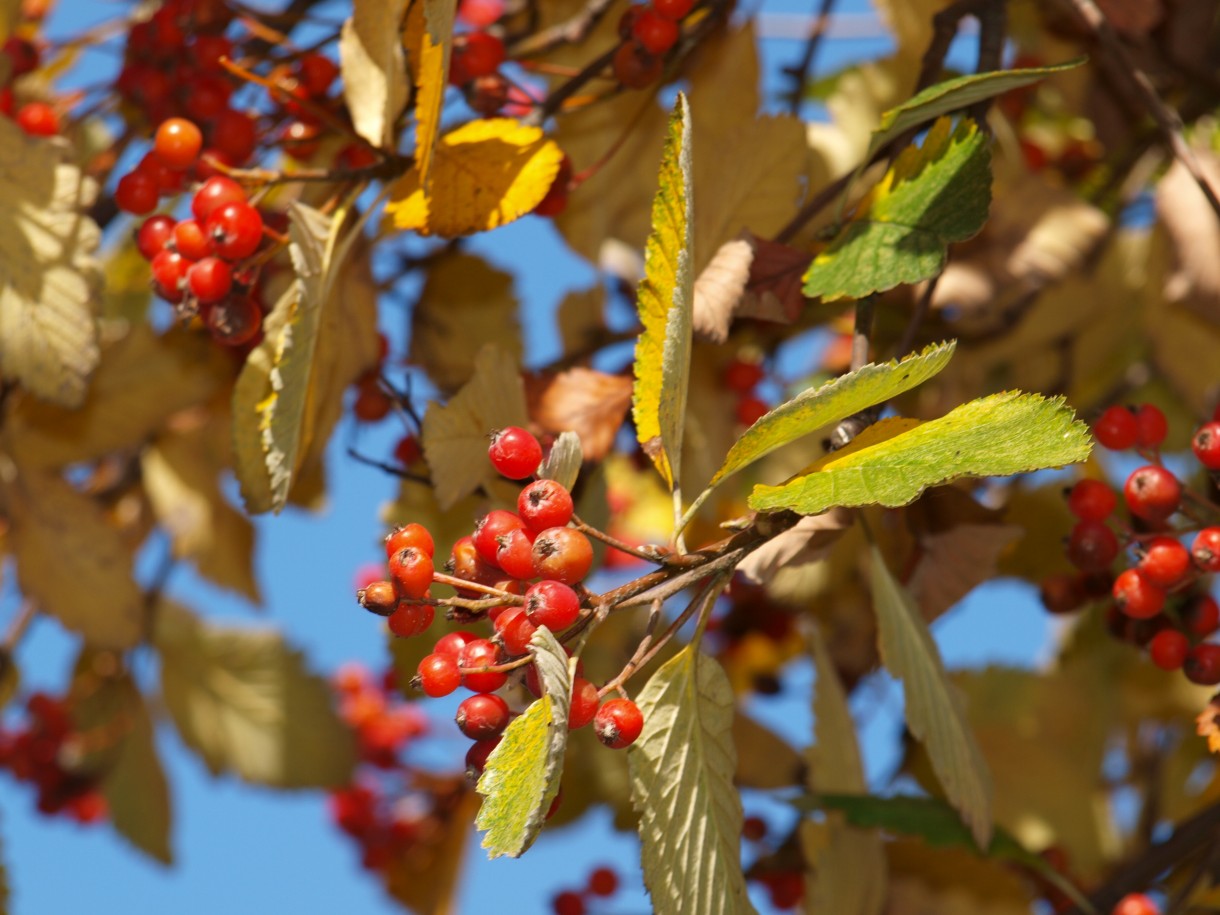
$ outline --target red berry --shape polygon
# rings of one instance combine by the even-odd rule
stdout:
[[[434,572],[433,558],[424,550],[413,546],[409,546],[399,550],[389,558],[389,572],[400,597],[417,600],[425,597],[431,585]]]
[[[537,470],[542,458],[542,451],[540,443],[531,433],[524,429],[510,426],[493,433],[488,454],[493,467],[501,474],[510,479],[523,479],[530,476]]]
[[[1201,464],[1209,470],[1220,471],[1220,421],[1212,421],[1199,428],[1192,439],[1191,446],[1194,453]]]
[[[325,95],[339,74],[339,69],[337,64],[329,58],[320,54],[312,53],[304,56],[299,62],[298,69],[300,83],[311,97],[319,97]]]
[[[411,466],[423,456],[418,437],[412,434],[406,434],[398,441],[394,449],[394,458],[400,464],[406,467]]]
[[[28,40],[15,36],[11,36],[4,42],[3,53],[10,59],[10,68],[8,77],[11,81],[36,69],[40,62],[40,52],[37,46]]]
[[[528,650],[529,643],[537,627],[528,618],[523,607],[514,606],[507,608],[496,617],[494,624],[498,638],[508,656],[513,657],[525,654]]]
[[[1184,580],[1191,568],[1190,554],[1181,542],[1171,537],[1156,537],[1146,544],[1144,555],[1139,561],[1138,568],[1148,581],[1168,591]]]
[[[435,610],[431,605],[401,602],[387,620],[390,631],[396,636],[402,638],[409,638],[420,634],[430,628],[435,616]]]
[[[1178,670],[1182,665],[1190,648],[1187,636],[1175,629],[1164,629],[1156,634],[1149,643],[1148,649],[1151,659],[1155,665],[1166,671]]]
[[[484,117],[493,117],[501,111],[508,100],[510,89],[510,84],[499,72],[479,77],[471,82],[467,97],[468,103],[473,110]]]
[[[27,135],[45,137],[53,136],[59,133],[61,127],[58,113],[48,104],[41,102],[29,102],[21,107],[17,112],[15,120],[20,127]]]
[[[171,168],[178,170],[184,170],[194,164],[202,148],[203,140],[202,133],[197,125],[191,121],[183,118],[172,118],[160,123],[155,135],[153,150],[158,159]]]
[[[1082,479],[1073,486],[1069,493],[1067,501],[1069,510],[1077,517],[1083,520],[1103,521],[1113,512],[1117,504],[1117,497],[1112,488],[1103,482],[1092,479]]]
[[[579,893],[568,890],[556,894],[552,900],[552,910],[555,915],[586,915],[586,908],[583,898]]]
[[[381,387],[375,375],[369,375],[358,382],[357,396],[353,404],[353,412],[358,421],[365,423],[375,423],[388,416],[393,407],[393,403],[389,395]]]
[[[466,77],[462,83],[494,73],[505,60],[505,52],[503,42],[498,38],[485,32],[473,32],[455,39],[453,50],[454,69]]]
[[[508,724],[510,713],[509,707],[503,698],[491,693],[481,693],[465,698],[458,707],[455,717],[457,725],[464,735],[474,740],[484,740],[498,736]]]
[[[742,829],[742,834],[743,838],[750,842],[759,842],[766,836],[768,829],[766,821],[757,816],[749,816],[744,819]]]
[[[236,182],[224,176],[218,175],[210,178],[195,192],[191,204],[192,212],[196,220],[205,225],[212,214],[229,203],[247,203],[246,191]]]
[[[357,591],[358,601],[363,608],[384,617],[391,615],[399,604],[399,598],[392,582],[384,579],[372,582]]]
[[[1220,629],[1220,605],[1210,594],[1200,594],[1189,601],[1181,608],[1181,615],[1182,623],[1190,634],[1198,638],[1205,638]]]
[[[652,5],[653,9],[658,15],[675,20],[680,20],[688,14],[694,5],[694,0],[653,0]]]
[[[1082,607],[1088,598],[1079,573],[1056,573],[1046,577],[1040,584],[1040,597],[1045,608],[1053,614],[1070,613]]]
[[[166,248],[155,256],[149,266],[158,294],[168,301],[176,303],[183,299],[187,273],[192,264],[176,252]]]
[[[1195,684],[1211,686],[1220,684],[1220,645],[1204,643],[1196,646],[1189,651],[1183,665],[1183,670],[1188,680]]]
[[[507,674],[500,672],[484,672],[476,669],[495,666],[501,663],[500,650],[493,642],[487,639],[474,639],[466,644],[461,650],[458,663],[462,672],[462,681],[464,686],[474,692],[492,692],[504,685],[507,680]]]
[[[261,242],[263,233],[263,218],[256,208],[244,202],[230,202],[213,211],[207,220],[206,231],[217,253],[228,260],[240,260],[253,254]]]
[[[540,533],[534,543],[533,550],[534,566],[538,577],[567,584],[574,584],[584,579],[591,569],[593,559],[592,546],[584,534],[572,528],[554,527]]]
[[[533,211],[537,215],[545,217],[554,217],[560,215],[566,208],[570,191],[573,170],[570,158],[565,154],[554,179],[546,194]]]
[[[783,910],[794,909],[802,900],[804,893],[804,878],[800,872],[785,870],[770,874],[765,884],[768,890],[771,903],[775,908]]]
[[[1156,616],[1164,605],[1166,595],[1164,591],[1147,580],[1138,569],[1125,569],[1115,580],[1112,591],[1115,600],[1120,610],[1132,619],[1149,619]]]
[[[667,52],[677,41],[680,34],[680,29],[674,20],[659,15],[653,10],[645,9],[636,16],[632,29],[633,38],[644,48],[652,54],[661,55]]]
[[[218,302],[228,294],[232,286],[232,269],[228,263],[216,257],[209,256],[198,261],[187,271],[187,284],[190,291],[201,303],[208,304]]]
[[[503,14],[505,5],[503,0],[461,0],[457,14],[461,20],[476,28],[485,28],[493,24],[500,19]]]
[[[1164,442],[1168,432],[1168,424],[1164,413],[1154,405],[1146,403],[1139,405],[1134,412],[1137,424],[1137,437],[1136,444],[1139,448],[1152,450],[1158,448]]]
[[[226,109],[214,121],[211,136],[212,145],[234,162],[239,163],[245,162],[253,154],[257,140],[257,129],[253,117],[243,112]]]
[[[1137,443],[1139,436],[1139,428],[1135,415],[1126,406],[1116,405],[1108,408],[1094,424],[1093,433],[1098,442],[1107,449],[1119,451],[1129,449]]]
[[[765,376],[765,370],[760,362],[747,361],[742,359],[734,359],[725,369],[723,379],[725,387],[731,391],[743,395],[750,394],[758,384]]]
[[[394,554],[407,547],[415,547],[431,557],[435,555],[434,541],[429,531],[422,525],[414,522],[396,528],[387,535],[384,540],[387,559],[393,558]]]
[[[539,532],[548,528],[566,526],[574,513],[574,504],[570,493],[565,487],[553,480],[541,479],[528,484],[520,493],[517,501],[518,513],[527,528],[535,532]]]
[[[421,690],[430,697],[437,698],[450,694],[460,685],[461,677],[456,658],[448,654],[434,653],[426,656],[419,663],[417,670]]]
[[[186,176],[184,172],[175,170],[160,160],[154,152],[149,152],[141,160],[136,170],[148,175],[155,180],[160,196],[178,193],[182,189]]]
[[[198,261],[215,253],[201,225],[194,218],[180,220],[173,228],[174,248],[184,257],[190,260]]]
[[[545,580],[532,585],[525,593],[525,610],[531,622],[536,626],[545,626],[553,632],[562,631],[575,622],[580,613],[580,600],[576,592],[566,584],[553,580]]]
[[[500,509],[494,509],[489,512],[477,523],[473,536],[474,545],[481,558],[489,563],[495,564],[501,538],[511,530],[524,530],[524,521],[514,513]]]
[[[535,578],[531,535],[523,529],[513,529],[499,537],[496,555],[496,564],[513,579],[524,580]]]
[[[173,235],[175,226],[173,218],[167,215],[161,214],[147,218],[136,232],[135,241],[137,249],[144,258],[151,261],[164,249],[166,244]]]
[[[767,403],[759,397],[751,395],[747,395],[740,398],[737,402],[735,410],[736,417],[739,423],[746,426],[752,425],[765,415],[769,410]]]
[[[1100,571],[1108,567],[1120,551],[1117,537],[1111,529],[1101,521],[1080,521],[1073,529],[1068,539],[1066,553],[1068,560],[1077,567],[1087,572]]]
[[[213,35],[201,34],[196,35],[190,49],[190,53],[197,70],[213,70],[219,68],[221,58],[232,57],[232,41],[222,35]]]
[[[1159,906],[1147,895],[1140,893],[1132,893],[1125,896],[1117,903],[1110,915],[1161,915]]]
[[[321,145],[322,129],[315,123],[297,120],[288,123],[281,131],[279,135],[279,142],[286,153],[299,161],[307,160],[316,154]]]
[[[464,647],[478,638],[474,633],[462,630],[445,634],[436,642],[433,653],[450,657],[457,661]]]
[[[467,778],[473,781],[477,780],[485,768],[488,758],[501,741],[499,736],[489,739],[477,741],[468,749],[465,760]]]
[[[632,89],[644,89],[657,82],[663,73],[663,63],[660,57],[655,56],[633,42],[629,41],[620,46],[613,57],[613,75],[624,87]]]
[[[592,682],[580,677],[573,678],[568,724],[569,730],[573,730],[585,727],[594,719],[599,707],[599,698],[597,689]]]
[[[466,536],[455,542],[447,568],[451,569],[452,575],[457,578],[485,585],[493,585],[503,577],[503,573],[493,564],[486,561],[480,556],[471,536]],[[485,596],[469,590],[465,595]],[[463,594],[459,589],[459,595]]]
[[[1125,501],[1132,514],[1156,525],[1166,520],[1177,510],[1182,496],[1182,485],[1171,472],[1157,465],[1147,465],[1136,470],[1129,476],[1124,488]]]
[[[205,322],[213,340],[223,346],[239,347],[251,342],[258,336],[262,326],[262,314],[256,302],[249,295],[232,295],[213,306],[206,314]]]
[[[623,698],[617,698],[606,701],[597,711],[594,721],[595,733],[601,742],[612,749],[619,749],[629,746],[638,738],[643,726],[643,717],[638,707],[633,701]]]
[[[116,186],[114,197],[115,203],[120,210],[137,215],[151,213],[157,206],[159,191],[155,178],[147,173],[136,171],[123,176]]]
[[[1198,531],[1191,548],[1191,556],[1196,566],[1203,572],[1220,572],[1220,527],[1209,527]]]

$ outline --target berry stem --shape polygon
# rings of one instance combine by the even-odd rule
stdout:
[[[496,598],[495,603],[489,604],[485,601],[476,603],[492,606],[499,604],[522,605],[525,599],[519,595],[490,586],[448,575],[441,572],[433,572],[433,580],[438,583],[447,584],[458,589],[477,591]],[[453,599],[445,599],[437,602],[443,604],[443,601],[460,600],[455,598]]]
[[[583,521],[575,513],[570,520],[571,526],[590,537],[599,541],[615,549],[645,561],[660,565],[666,565],[667,561],[665,557],[647,549],[636,548]]]

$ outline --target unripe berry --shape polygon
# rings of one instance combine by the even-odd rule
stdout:
[[[393,583],[387,580],[378,580],[371,583],[357,592],[358,601],[363,608],[383,617],[389,617],[398,606],[399,599]]]
[[[1129,476],[1124,488],[1124,498],[1131,513],[1153,524],[1160,524],[1177,511],[1182,495],[1182,485],[1171,472],[1157,465],[1147,465],[1136,470]]]
[[[1094,424],[1093,433],[1099,444],[1110,450],[1120,451],[1133,447],[1137,442],[1139,435],[1138,423],[1134,414],[1126,406],[1116,405],[1108,408]]]
[[[493,433],[488,454],[493,467],[501,474],[510,479],[523,479],[532,475],[537,469],[542,459],[542,451],[540,443],[530,432],[519,427],[507,427]]]
[[[629,746],[638,738],[643,726],[643,717],[638,707],[633,701],[623,698],[617,698],[606,701],[597,711],[594,721],[595,733],[601,742],[612,749],[619,749]]]

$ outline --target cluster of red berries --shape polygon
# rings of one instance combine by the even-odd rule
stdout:
[[[588,911],[588,902],[594,899],[604,899],[614,896],[618,891],[620,882],[618,875],[612,868],[605,866],[596,867],[590,874],[585,886],[578,890],[562,890],[552,898],[552,909],[555,915],[585,915]]]
[[[1208,591],[1211,574],[1220,571],[1220,508],[1186,489],[1176,475],[1161,463],[1159,451],[1169,428],[1164,414],[1151,404],[1134,407],[1117,406],[1107,409],[1094,425],[1094,436],[1103,447],[1116,451],[1135,449],[1148,463],[1130,473],[1121,492],[1130,521],[1115,516],[1119,496],[1106,482],[1083,478],[1067,492],[1068,507],[1078,520],[1068,539],[1065,553],[1079,573],[1053,575],[1042,583],[1042,598],[1051,612],[1069,612],[1085,605],[1089,600],[1110,596],[1107,623],[1117,637],[1146,648],[1153,662],[1164,670],[1182,670],[1189,681],[1203,685],[1220,685],[1220,645],[1203,641],[1220,629],[1220,606]],[[1210,471],[1220,470],[1220,421],[1213,420],[1199,428],[1191,445],[1200,462]],[[1115,576],[1111,567],[1121,554],[1132,562]],[[1177,526],[1170,522],[1177,516],[1184,520]]]
[[[585,592],[580,584],[592,568],[592,546],[584,533],[569,525],[574,509],[570,491],[552,479],[533,479],[520,490],[516,512],[497,509],[486,513],[472,533],[457,540],[443,573],[434,566],[435,546],[431,534],[421,524],[411,523],[393,530],[386,539],[389,579],[369,583],[357,596],[363,607],[386,618],[393,635],[411,638],[432,626],[436,604],[429,590],[434,581],[453,585],[461,603],[453,605],[450,615],[467,623],[486,618],[495,629],[492,639],[465,630],[442,636],[418,666],[415,685],[431,698],[448,695],[461,686],[475,693],[460,704],[455,717],[460,731],[475,742],[467,757],[468,772],[477,776],[513,714],[506,700],[495,692],[507,683],[510,672],[522,667],[525,684],[535,696],[542,692],[534,666],[523,664],[531,638],[539,625],[561,635],[589,612],[584,605]],[[638,736],[644,723],[638,707],[626,697],[602,701],[596,686],[583,677],[579,663],[572,687],[569,726],[574,729],[593,723],[599,740],[615,749],[629,746]],[[514,481],[534,477],[544,457],[541,444],[529,431],[510,426],[493,434],[488,457],[498,473]]]
[[[693,8],[695,0],[653,0],[647,4],[634,4],[624,13],[619,25],[619,34],[623,42],[614,55],[612,66],[615,78],[626,88],[643,89],[655,83],[661,77],[663,69],[663,57],[677,42],[681,33],[680,22]]]
[[[334,686],[339,698],[340,716],[356,733],[361,761],[378,768],[391,769],[400,766],[399,753],[412,740],[427,733],[427,718],[411,704],[395,700],[392,694],[396,687],[393,670],[388,670],[380,683],[376,682],[367,669],[357,664],[348,664],[339,670],[334,679]]]
[[[768,412],[770,407],[757,393],[757,387],[766,377],[765,369],[761,362],[738,358],[730,362],[723,371],[722,382],[726,389],[736,395],[735,415],[739,423],[744,426],[750,426]]]
[[[108,812],[107,802],[99,787],[97,774],[74,771],[67,761],[72,755],[71,746],[74,730],[67,704],[61,699],[39,692],[30,696],[26,704],[28,723],[22,730],[0,732],[0,765],[6,768],[19,780],[32,783],[37,790],[37,809],[45,815],[66,814],[81,823],[90,824],[104,820]]]
[[[18,105],[14,99],[13,81],[37,69],[41,62],[41,55],[38,47],[31,41],[12,35],[4,43],[1,53],[8,59],[9,64],[7,81],[0,89],[0,113],[13,119],[24,132],[31,136],[54,136],[61,132],[60,115],[53,106],[45,101],[31,100]]]
[[[726,608],[711,618],[707,628],[709,643],[719,660],[728,668],[745,672],[749,686],[756,694],[775,695],[782,691],[782,683],[777,673],[787,657],[785,644],[794,638],[796,630],[793,611],[771,597],[764,586],[749,582],[744,576],[736,574],[724,594]]]

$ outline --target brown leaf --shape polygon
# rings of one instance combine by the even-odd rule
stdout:
[[[732,734],[737,750],[737,764],[734,780],[739,786],[763,790],[779,789],[801,784],[805,773],[805,765],[800,753],[785,740],[743,712],[739,709],[733,719]]]
[[[479,807],[479,796],[466,785],[464,775],[446,784],[429,785],[430,792],[439,802],[432,815],[423,820],[423,835],[392,857],[385,874],[386,888],[390,895],[418,915],[446,915],[453,912],[464,848],[472,832],[471,827]]]
[[[1220,232],[1220,223],[1194,179],[1180,162],[1175,161],[1157,187],[1156,198],[1157,213],[1171,240],[1171,266],[1164,285],[1164,295],[1171,303],[1185,303],[1213,321],[1220,321]],[[1220,158],[1207,150],[1196,150],[1200,165],[1211,187],[1220,191]]]
[[[752,237],[753,258],[743,300],[738,311],[741,316],[783,323],[791,323],[799,316],[806,303],[802,288],[804,274],[812,259],[812,254],[767,239]]]
[[[554,434],[569,430],[576,432],[580,438],[585,461],[600,461],[608,452],[631,404],[632,382],[629,377],[609,374],[581,367],[555,374],[533,375],[526,377],[526,393],[530,417],[545,431]]]
[[[748,580],[764,585],[781,569],[812,563],[824,559],[846,529],[854,523],[856,512],[843,508],[835,508],[823,514],[803,517],[796,525],[773,538],[751,554],[737,568]]]
[[[700,337],[715,343],[725,343],[732,320],[743,295],[753,259],[753,247],[749,237],[739,237],[721,245],[694,282],[693,329]]]

